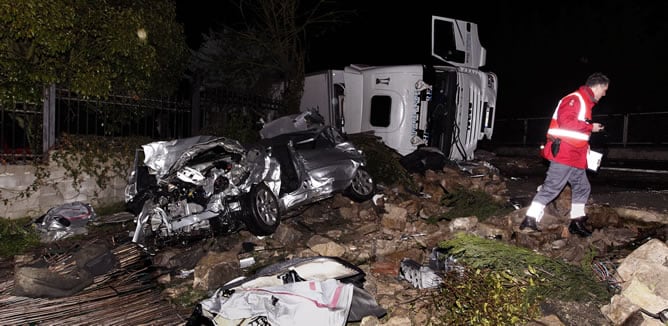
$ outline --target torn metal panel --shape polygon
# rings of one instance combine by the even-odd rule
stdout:
[[[324,125],[324,118],[316,111],[306,111],[299,114],[290,115],[278,118],[266,123],[260,131],[261,137],[266,139],[275,137],[279,135],[303,131],[322,126]]]
[[[40,234],[40,242],[50,242],[66,238],[73,236],[87,233],[86,225],[95,219],[96,215],[91,205],[81,202],[72,202],[63,204],[49,209],[46,213],[35,220],[34,224],[36,229]]]
[[[463,266],[457,262],[455,258],[449,253],[449,249],[439,248],[437,247],[432,249],[429,259],[429,264],[425,266],[411,259],[407,258],[401,260],[398,277],[411,283],[414,287],[422,289],[439,287],[443,282],[446,274],[454,272],[461,276],[463,276],[465,270]]]
[[[436,272],[427,266],[423,266],[415,261],[407,258],[405,258],[400,262],[399,278],[407,281],[417,288],[421,289],[438,287],[443,281],[442,277],[436,274]]]
[[[238,141],[229,139],[223,137],[203,136],[197,136],[188,138],[180,139],[169,141],[160,141],[142,145],[144,152],[144,164],[153,170],[159,180],[163,179],[166,175],[174,173],[188,163],[199,154],[217,147],[222,147],[226,152],[240,154],[244,153],[244,149]]]
[[[254,276],[247,278],[241,277],[228,283],[216,291],[214,295],[200,303],[191,316],[189,325],[195,325],[194,321],[199,321],[203,319],[216,325],[240,324],[241,320],[259,320],[268,325],[344,325],[348,322],[359,322],[366,316],[373,315],[379,318],[386,314],[386,310],[379,306],[373,297],[362,288],[365,274],[361,269],[337,257],[307,257],[294,259],[271,265],[260,270]]]

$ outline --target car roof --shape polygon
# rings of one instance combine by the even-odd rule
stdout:
[[[303,131],[292,132],[283,134],[270,138],[261,140],[264,145],[286,145],[290,140],[294,141],[292,142],[305,140],[309,138],[313,138],[322,132],[326,127],[319,127],[317,128],[311,129]]]

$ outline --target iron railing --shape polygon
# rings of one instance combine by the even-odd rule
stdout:
[[[603,144],[623,147],[640,146],[668,146],[668,133],[664,131],[668,129],[668,112],[645,112],[643,113],[607,114],[593,115],[592,120],[603,124],[605,128],[603,132],[592,134],[591,144]],[[513,118],[499,119],[495,120],[494,134],[490,143],[497,145],[526,146],[534,146],[544,143],[547,129],[551,117],[533,117],[529,118]]]
[[[191,108],[189,104],[171,99],[155,99],[113,95],[103,99],[93,99],[80,96],[68,90],[52,86],[45,89],[43,103],[15,103],[9,106],[0,106],[0,125],[2,129],[0,136],[0,163],[14,164],[27,162],[43,156],[56,142],[57,137],[65,133],[72,135],[90,135],[112,137],[143,136],[155,139],[167,139],[191,136]]]
[[[230,113],[248,115],[248,120],[257,121],[261,117],[269,121],[283,108],[280,101],[254,95],[235,92],[224,89],[210,89],[200,92],[194,92],[192,98],[186,100],[162,99],[114,95],[101,99],[83,97],[66,89],[51,86],[45,89],[42,103],[15,103],[9,106],[0,106],[0,164],[20,164],[42,157],[56,142],[57,138],[64,134],[75,135],[89,135],[111,137],[142,136],[158,140],[181,138],[199,134],[201,128],[208,125],[214,128],[248,128],[228,122]]]

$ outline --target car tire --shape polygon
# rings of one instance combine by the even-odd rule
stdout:
[[[366,169],[359,167],[353,177],[350,185],[346,191],[347,196],[354,200],[358,202],[362,202],[371,199],[375,193],[376,189],[375,183],[372,177]]]
[[[253,186],[248,197],[248,211],[245,218],[245,223],[249,231],[255,235],[260,236],[269,235],[274,233],[280,224],[280,216],[278,200],[271,190],[264,184],[258,184]]]

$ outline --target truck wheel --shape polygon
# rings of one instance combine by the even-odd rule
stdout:
[[[361,202],[371,199],[375,193],[375,183],[372,177],[366,169],[360,167],[356,171],[351,183],[346,192],[348,196],[352,199],[356,201]]]
[[[245,223],[249,231],[255,235],[261,236],[273,234],[280,223],[279,205],[276,197],[265,184],[259,184],[252,187],[248,198],[249,202],[248,205],[249,211],[246,215]]]

